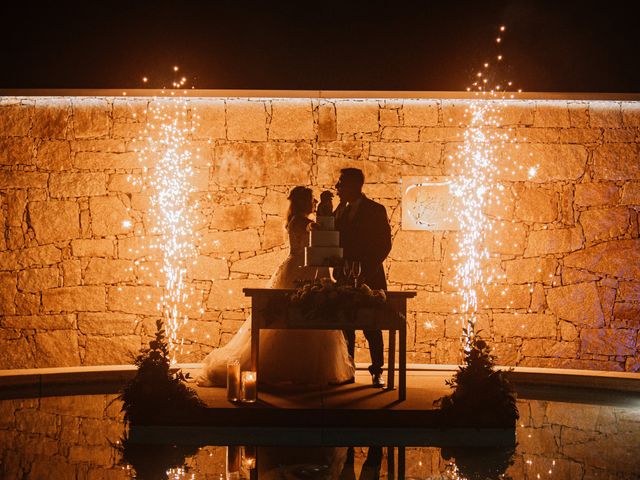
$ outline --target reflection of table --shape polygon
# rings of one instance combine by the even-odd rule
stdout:
[[[260,329],[299,329],[340,330],[347,328],[357,330],[368,329],[389,331],[388,364],[388,374],[387,389],[395,389],[395,370],[396,332],[398,332],[399,348],[399,400],[406,399],[406,300],[415,296],[416,292],[386,291],[387,303],[395,313],[390,315],[385,312],[366,310],[347,323],[341,323],[322,320],[309,320],[301,321],[291,315],[277,315],[273,318],[268,314],[272,305],[284,302],[294,290],[288,289],[274,289],[244,288],[244,294],[252,298],[251,369],[258,372],[259,346]]]

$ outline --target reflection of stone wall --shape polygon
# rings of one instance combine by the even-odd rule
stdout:
[[[246,317],[248,304],[240,289],[264,284],[286,253],[283,225],[288,190],[295,184],[311,184],[317,193],[335,183],[340,167],[362,167],[368,179],[366,194],[386,205],[393,229],[394,246],[386,266],[391,288],[417,289],[419,294],[410,304],[410,362],[456,363],[460,330],[454,311],[460,301],[450,287],[455,241],[454,233],[400,231],[400,176],[455,175],[449,160],[464,128],[464,100],[315,100],[198,99],[190,101],[202,118],[193,135],[193,146],[201,148],[201,160],[196,164],[201,234],[200,256],[188,275],[197,292],[182,361],[199,361],[212,347],[225,343]],[[132,144],[145,121],[147,99],[119,98],[0,98],[0,219],[5,233],[0,238],[0,368],[126,363],[152,332],[160,290],[149,237],[148,196],[126,179],[143,173]],[[501,364],[638,371],[638,334],[640,314],[640,246],[637,209],[640,204],[640,107],[637,102],[567,101],[513,101],[504,111],[504,124],[517,142],[507,153],[525,168],[500,175],[501,204],[487,209],[495,228],[489,246],[496,258],[489,263],[506,274],[505,286],[490,287],[479,322],[484,334],[491,337]],[[538,175],[529,181],[526,166],[539,164]],[[369,353],[360,347],[358,357],[365,361]]]

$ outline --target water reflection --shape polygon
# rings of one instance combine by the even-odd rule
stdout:
[[[631,404],[597,405],[586,403],[540,400],[518,400],[521,417],[516,432],[517,444],[515,448],[490,449],[417,446],[386,447],[384,438],[373,439],[371,446],[267,447],[192,445],[163,445],[161,440],[151,445],[125,439],[129,433],[124,428],[120,405],[112,394],[0,400],[0,478],[54,479],[79,478],[85,479],[170,478],[217,479],[227,478],[294,479],[330,479],[408,478],[419,479],[471,478],[554,479],[593,478],[633,479],[640,470],[640,406]],[[283,444],[282,440],[275,432],[272,444]]]

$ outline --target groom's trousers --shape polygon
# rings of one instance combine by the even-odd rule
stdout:
[[[377,374],[381,374],[383,370],[382,368],[384,363],[383,338],[381,330],[364,330],[363,332],[368,342],[371,359],[371,364],[369,367],[369,371],[372,375]],[[347,343],[348,354],[355,360],[355,339],[356,335],[354,330],[342,330]]]

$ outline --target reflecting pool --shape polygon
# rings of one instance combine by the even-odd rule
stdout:
[[[361,435],[354,444],[352,432],[336,430],[324,438],[332,443],[314,447],[304,446],[311,437],[303,430],[262,430],[255,438],[258,445],[236,444],[237,432],[229,430],[229,441],[224,441],[224,435],[210,445],[191,440],[188,432],[182,432],[181,441],[165,443],[152,432],[153,442],[139,442],[125,428],[116,394],[73,395],[0,400],[0,477],[8,479],[73,479],[104,480],[132,478],[209,479],[332,479],[409,478],[413,479],[492,478],[536,479],[640,479],[640,398],[636,395],[606,394],[574,389],[570,395],[559,396],[551,391],[518,400],[520,418],[516,430],[516,445],[503,447],[431,447],[426,440],[408,434],[405,441],[390,445],[384,435]]]

